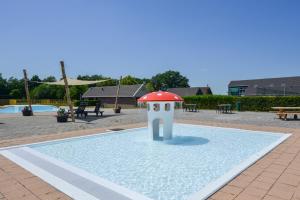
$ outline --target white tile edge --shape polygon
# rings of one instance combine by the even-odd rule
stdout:
[[[56,165],[67,170],[76,174],[92,181],[119,194],[120,194],[133,200],[152,200],[152,199],[130,190],[122,186],[116,184],[100,177],[92,174],[86,171],[73,166],[64,162],[41,153],[31,148],[27,147],[22,147],[21,149],[40,158]]]
[[[259,152],[251,156],[246,160],[232,169],[222,176],[221,177],[205,186],[204,188],[188,197],[187,200],[203,200],[208,198],[220,189],[237,176],[264,156],[292,135],[293,134],[283,134],[281,138],[280,138],[275,142],[271,144]]]
[[[76,200],[83,200],[81,199],[90,200],[99,200],[99,199],[87,193],[57,177],[40,168],[36,166],[16,155],[12,153],[7,150],[3,151],[1,151],[0,154],[1,154],[7,158],[21,166],[35,175],[41,178],[46,182],[53,186],[59,190],[64,192],[67,195]]]

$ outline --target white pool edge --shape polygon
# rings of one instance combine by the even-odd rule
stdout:
[[[80,200],[84,199],[89,200],[99,200],[93,196],[66,182],[62,179],[59,178],[36,166],[25,160],[20,157],[13,154],[7,150],[5,150],[0,152],[0,154],[21,166],[28,171],[39,177],[43,180],[56,188],[57,188],[67,195],[75,199],[76,200]]]
[[[23,151],[24,150],[38,157],[48,161],[55,164],[56,165],[74,173],[86,178],[102,186],[110,189],[117,193],[121,194],[133,200],[152,200],[143,195],[128,189],[124,187],[107,180],[98,176],[92,174],[86,171],[79,168],[73,166],[67,163],[51,157],[42,153],[39,152],[31,148],[27,147],[23,147]]]
[[[54,175],[39,167],[12,153],[8,150],[4,150],[0,151],[0,155],[2,155],[19,165],[40,178],[54,187],[63,192],[72,198],[78,200],[100,200],[96,197],[67,182],[63,179]],[[40,158],[46,161],[54,164],[60,167],[96,183],[101,187],[108,188],[114,193],[120,194],[125,197],[134,200],[154,200],[147,197],[142,194],[136,192],[114,183],[100,177],[92,174],[86,171],[59,160],[51,157],[45,154],[39,152],[29,147],[20,147],[22,150]]]
[[[186,199],[189,200],[203,200],[208,198],[224,186],[229,182],[239,175],[244,171],[255,163],[260,159],[261,159],[272,150],[287,139],[287,138],[291,136],[293,134],[286,134],[286,133],[282,135],[282,137],[275,142],[264,148],[264,149],[257,153],[253,155],[249,158],[240,164],[235,167],[225,174],[216,180],[212,182],[211,182],[202,189],[199,191],[191,195]]]

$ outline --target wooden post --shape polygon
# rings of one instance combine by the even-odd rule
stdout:
[[[26,95],[28,105],[30,110],[31,110],[31,111],[33,115],[33,111],[32,109],[30,96],[29,92],[28,83],[28,79],[26,69],[23,69],[24,79],[24,83]]]
[[[60,62],[61,67],[62,75],[65,85],[65,91],[68,105],[69,105],[70,110],[71,114],[72,122],[75,122],[75,118],[73,108],[72,101],[71,101],[69,89],[68,82],[65,71],[64,63],[65,62],[61,61]]]
[[[118,99],[120,87],[122,76],[120,76],[120,79],[118,83],[117,91],[115,103],[115,109],[117,109],[118,105]]]

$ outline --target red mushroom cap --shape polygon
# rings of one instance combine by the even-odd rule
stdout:
[[[156,92],[152,92],[145,95],[138,99],[138,102],[142,102],[157,101],[170,101],[179,102],[183,101],[182,97],[180,97],[180,96],[170,92],[160,91]]]

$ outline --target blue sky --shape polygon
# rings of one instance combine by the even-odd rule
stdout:
[[[12,76],[21,77],[23,67],[28,70],[29,75],[38,74],[41,78],[50,75],[60,76],[59,61],[63,59],[66,64],[68,76],[75,77],[79,74],[100,74],[117,78],[128,74],[140,77],[150,77],[156,74],[170,69],[179,71],[190,79],[190,86],[211,86],[214,93],[226,93],[228,82],[232,80],[300,75],[300,1],[296,0],[167,0],[109,0],[105,1],[97,0],[69,0],[34,1],[30,0],[1,0],[0,5],[0,72],[6,77]]]

